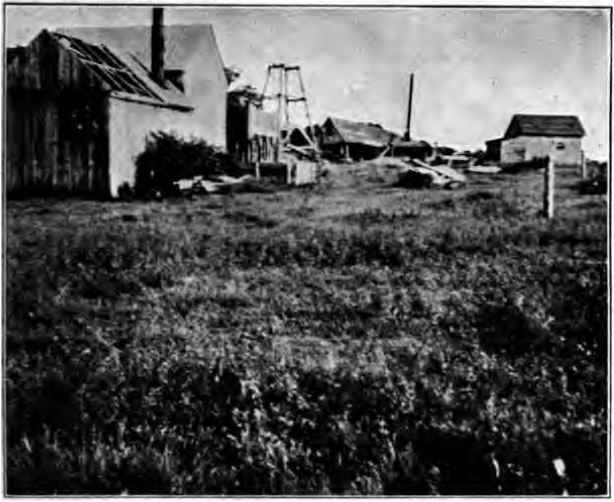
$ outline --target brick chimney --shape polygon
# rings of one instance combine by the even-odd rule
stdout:
[[[153,80],[160,85],[164,86],[164,54],[165,50],[164,31],[163,8],[159,7],[153,7],[153,18],[151,30],[151,72]]]

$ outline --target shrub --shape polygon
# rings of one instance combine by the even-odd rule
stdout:
[[[233,160],[229,155],[220,151],[203,140],[195,138],[185,139],[174,133],[159,132],[151,133],[147,140],[145,150],[137,157],[136,166],[135,192],[141,197],[150,195],[156,191],[166,195],[173,192],[173,183],[179,179],[190,178],[200,175],[205,177],[222,174],[235,175],[243,174],[247,169]]]

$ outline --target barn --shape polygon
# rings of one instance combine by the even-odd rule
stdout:
[[[582,161],[582,139],[585,134],[584,129],[578,117],[569,115],[527,115],[520,114],[514,115],[503,137],[499,140],[492,140],[487,143],[487,149],[491,155],[499,155],[501,164],[508,165],[531,161],[533,158],[549,157],[558,165],[579,165]]]
[[[123,185],[133,185],[135,178],[135,158],[143,150],[148,133],[158,130],[201,138],[221,148],[226,148],[226,75],[211,25],[163,25],[163,10],[155,7],[152,26],[143,26],[44,30],[27,46],[8,49],[7,56],[6,174],[5,179],[7,193],[63,193],[103,197],[116,196]]]
[[[348,160],[370,160],[382,153],[390,143],[399,137],[395,134],[388,131],[378,124],[357,122],[339,118],[328,117],[321,126],[322,133],[320,143],[320,147],[325,155],[332,158],[342,158]]]

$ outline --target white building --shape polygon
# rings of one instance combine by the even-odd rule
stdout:
[[[535,158],[549,157],[558,165],[579,165],[582,161],[582,137],[586,134],[578,117],[574,116],[542,115],[520,115],[514,115],[500,143],[500,161],[502,165],[516,164],[530,161]]]

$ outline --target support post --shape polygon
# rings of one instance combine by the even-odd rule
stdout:
[[[411,122],[412,105],[413,91],[414,75],[415,74],[411,73],[409,83],[409,93],[408,104],[407,117],[405,134],[403,139],[408,142],[411,138],[411,130],[410,132]]]
[[[580,153],[581,155],[581,178],[583,181],[586,180],[587,175],[586,166],[586,160],[585,155],[583,150],[582,149]]]
[[[555,177],[554,162],[551,158],[547,158],[547,163],[544,170],[543,212],[545,217],[549,219],[552,219],[554,215],[554,191]]]
[[[255,176],[258,181],[260,178],[260,163],[257,161],[255,164]]]

